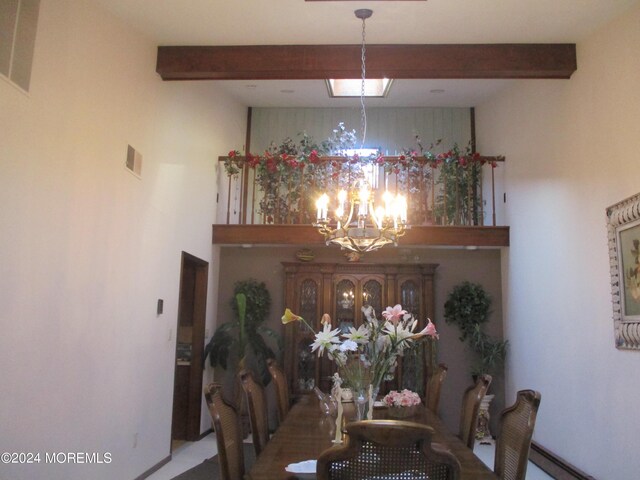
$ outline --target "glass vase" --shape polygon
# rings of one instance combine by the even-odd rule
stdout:
[[[359,390],[354,398],[354,400],[356,407],[357,420],[368,420],[372,419],[373,415],[374,404],[376,400],[380,388],[369,384],[369,388]]]

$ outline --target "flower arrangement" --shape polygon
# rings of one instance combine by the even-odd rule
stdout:
[[[398,304],[393,307],[389,306],[382,314],[383,320],[378,320],[371,305],[362,307],[366,321],[357,328],[350,327],[348,333],[341,333],[339,328],[332,328],[330,315],[326,314],[322,317],[322,330],[316,333],[310,350],[320,356],[325,353],[338,366],[340,375],[354,391],[366,391],[371,386],[370,390],[377,391],[382,381],[393,379],[398,357],[415,346],[416,342],[425,338],[438,339],[438,334],[434,324],[427,318],[427,324],[422,330],[416,333],[418,321]],[[282,318],[284,324],[300,320],[313,332],[313,328],[303,319],[287,308]]]
[[[416,393],[407,389],[403,389],[405,390],[399,391],[392,390],[383,398],[383,402],[386,406],[391,407],[410,407],[419,405],[421,402],[420,396]]]

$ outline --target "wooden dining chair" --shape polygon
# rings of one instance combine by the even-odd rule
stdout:
[[[529,452],[537,414],[541,399],[541,394],[533,390],[523,390],[518,392],[515,404],[502,412],[499,423],[499,431],[496,442],[494,472],[503,480],[524,480],[528,463]]]
[[[347,440],[344,445],[326,450],[318,458],[316,468],[316,476],[318,480],[358,480],[364,478],[380,478],[399,479],[403,478],[441,480],[449,480],[458,479],[460,474],[460,463],[452,453],[432,444],[431,439],[435,430],[426,425],[411,422],[388,420],[371,420],[349,423],[346,427]]]
[[[215,431],[218,451],[218,461],[222,480],[235,480],[243,477],[245,472],[245,463],[246,457],[243,442],[242,429],[240,421],[240,416],[235,406],[227,402],[223,397],[220,384],[211,383],[204,388],[204,393]]]
[[[438,366],[428,379],[426,385],[425,406],[436,414],[438,414],[439,404],[441,393],[441,389],[448,372],[448,368],[446,364],[442,363],[438,365]]]
[[[252,373],[247,370],[241,370],[238,375],[241,381],[243,390],[244,390],[251,427],[254,450],[257,457],[265,447],[269,439],[267,405],[263,386],[256,382]]]
[[[491,375],[480,375],[475,384],[467,388],[463,396],[459,429],[459,437],[469,448],[473,450],[475,441],[475,436],[477,428],[480,404],[488,389],[492,379]]]
[[[290,407],[290,399],[287,379],[283,371],[279,367],[274,359],[268,359],[267,362],[268,369],[270,373],[275,386],[277,403],[278,417],[279,423],[282,423],[288,412]]]

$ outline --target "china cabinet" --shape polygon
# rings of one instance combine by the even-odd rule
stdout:
[[[333,328],[337,327],[346,332],[352,327],[358,327],[364,321],[363,306],[372,305],[379,320],[384,307],[400,304],[420,320],[416,331],[425,327],[427,317],[434,318],[434,275],[437,264],[392,264],[283,262],[285,277],[285,305],[304,318],[315,329],[311,332],[302,322],[293,322],[285,325],[285,370],[290,383],[290,391],[295,395],[307,392],[318,386],[324,391],[330,390],[330,380],[335,368],[334,362],[311,353],[310,345],[313,341],[314,332],[321,329],[320,320],[325,312],[331,316]],[[424,388],[425,368],[425,355],[431,355],[422,348],[405,357],[398,367],[394,381],[386,385],[386,389],[400,387],[422,392]]]

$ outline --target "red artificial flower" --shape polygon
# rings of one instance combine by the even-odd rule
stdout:
[[[228,157],[230,158],[234,158],[236,156],[236,152],[237,151],[233,150],[229,152]]]
[[[315,149],[311,151],[309,157],[309,161],[312,163],[316,163],[319,161],[319,157],[317,152]]]
[[[465,157],[461,156],[462,157],[459,157],[458,161],[461,166],[465,166],[467,163],[467,161]]]

